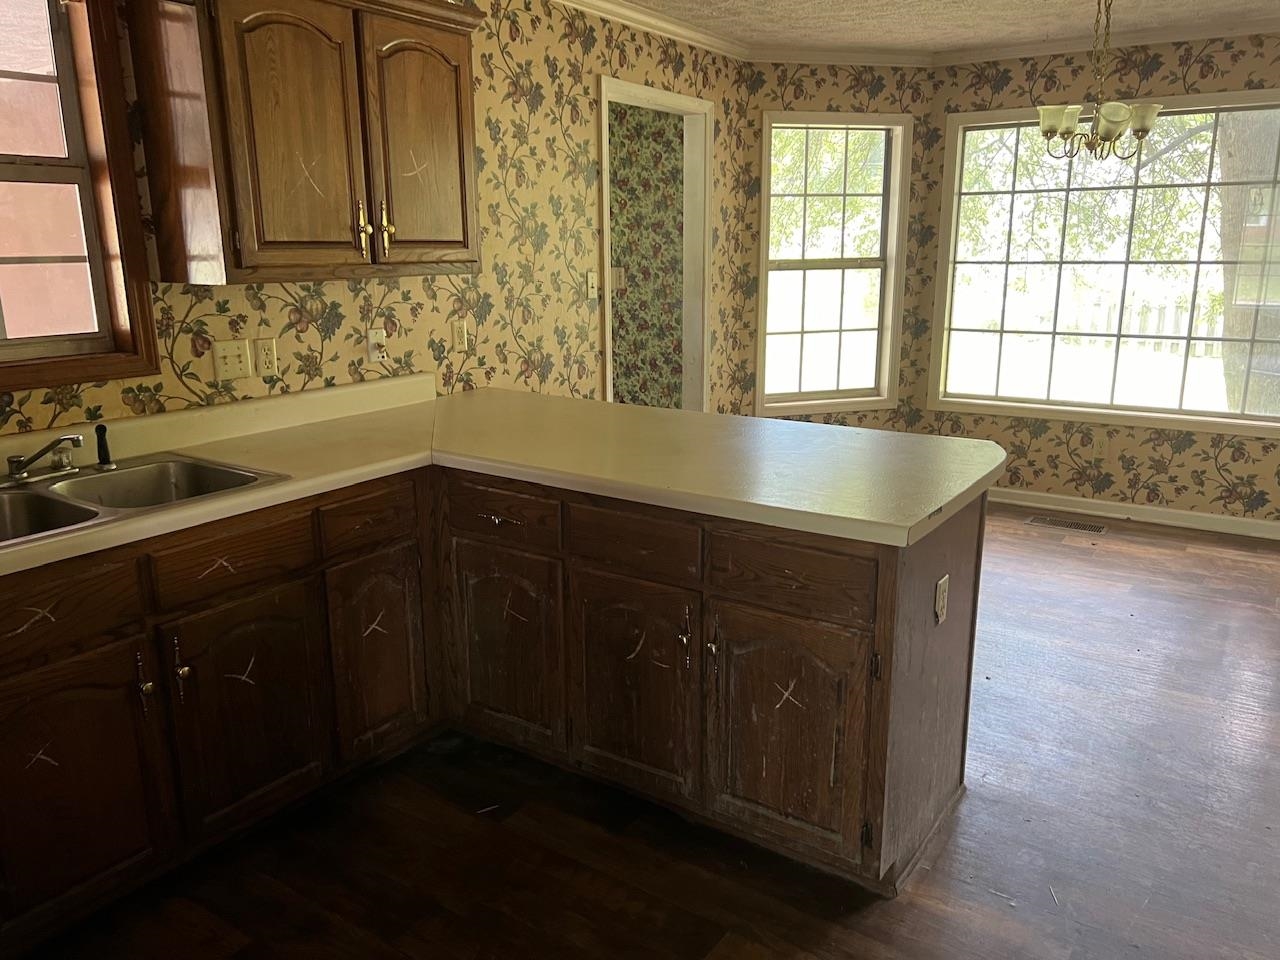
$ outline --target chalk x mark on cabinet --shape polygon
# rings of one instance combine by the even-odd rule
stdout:
[[[797,678],[792,678],[785,689],[774,681],[773,686],[781,693],[781,697],[775,706],[775,710],[780,709],[785,702],[789,701],[793,703],[802,710],[805,709],[803,704],[798,701],[793,694],[797,682]]]
[[[321,158],[317,157],[308,165],[301,154],[297,152],[296,157],[303,175],[296,182],[289,192],[290,196],[302,188],[303,184],[308,184],[323,199],[325,195],[314,178],[312,173]]]
[[[411,170],[402,174],[403,177],[417,179],[423,187],[427,186],[423,176],[424,172],[428,169],[429,165],[428,161],[419,162],[412,147],[409,152],[410,160],[414,168]]]
[[[370,625],[363,629],[362,634],[362,639],[368,637],[375,632],[386,634],[389,632],[380,624],[385,614],[385,609],[379,611],[376,617]]]
[[[225,568],[230,574],[235,574],[236,570],[232,564],[224,557],[218,557],[209,568],[198,576],[196,580],[201,580],[213,573],[220,568]]]
[[[643,647],[647,636],[647,631],[641,631],[638,642],[634,649],[624,659],[628,661],[634,660]]]
[[[249,663],[245,670],[242,674],[224,674],[225,678],[239,680],[251,686],[256,686],[256,681],[250,679],[250,674],[256,662],[256,654],[252,655]]]
[[[504,619],[513,617],[524,623],[529,623],[528,619],[514,610],[511,605],[511,592],[509,591],[506,599],[504,613]]]
[[[24,624],[4,635],[10,637],[20,635],[42,621],[46,621],[50,623],[57,623],[56,619],[52,614],[53,604],[46,608],[30,607],[19,608],[23,612],[33,614]]]
[[[29,769],[39,762],[42,762],[56,767],[60,766],[59,762],[49,756],[46,752],[47,748],[51,745],[52,740],[46,742],[34,753],[28,754],[29,761],[24,769]]]

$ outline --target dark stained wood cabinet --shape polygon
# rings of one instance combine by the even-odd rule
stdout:
[[[359,98],[359,70],[355,22],[348,8],[320,0],[217,0],[217,39],[240,262],[244,267],[350,265],[367,262],[370,239],[359,223],[369,223]]]
[[[210,284],[471,271],[479,261],[475,160],[471,33],[484,18],[478,7],[436,0],[193,0],[131,0],[127,7],[135,67],[162,280]]]
[[[172,710],[180,786],[189,830],[199,837],[221,833],[310,789],[321,780],[327,763],[328,711],[322,697],[324,627],[317,583],[301,580],[170,623],[161,628],[162,644],[172,682]]]
[[[474,174],[474,114],[471,95],[471,47],[469,37],[436,26],[375,14],[361,14],[367,133],[374,199],[377,206],[375,237],[377,257],[381,263],[416,264],[477,261],[479,255]]]
[[[546,751],[563,748],[564,736],[561,607],[561,566],[557,561],[489,543],[458,538],[454,544],[460,637],[462,701],[467,722],[506,741]]]
[[[570,579],[569,703],[573,726],[572,750],[575,760],[586,768],[650,794],[686,799],[696,796],[700,781],[701,596],[695,591],[587,569],[574,569]]]
[[[863,817],[864,754],[867,742],[870,636],[859,631],[728,602],[711,603],[706,685],[708,801],[714,811],[765,832],[802,844],[833,851],[856,863],[860,856],[859,832]]]
[[[328,569],[326,578],[339,759],[344,762],[368,758],[411,735],[427,721],[428,713],[425,671],[420,556],[417,543],[409,543],[365,557],[360,557]]]
[[[0,681],[0,892],[0,927],[22,917],[26,923],[56,913],[68,897],[93,897],[153,872],[166,856],[173,837],[172,806],[168,800],[169,774],[162,742],[163,724],[155,659],[144,637],[133,637]]]

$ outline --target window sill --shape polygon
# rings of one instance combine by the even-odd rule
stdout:
[[[1138,410],[1039,403],[1006,402],[990,400],[975,400],[945,397],[930,399],[927,409],[976,415],[987,415],[1091,424],[1113,425],[1174,431],[1189,431],[1201,433],[1221,433],[1260,438],[1280,438],[1280,421],[1267,421]]]
[[[762,402],[757,404],[755,414],[762,417],[789,417],[824,414],[891,410],[896,408],[896,399],[884,396],[841,399],[824,398],[809,401],[795,400],[779,402]]]

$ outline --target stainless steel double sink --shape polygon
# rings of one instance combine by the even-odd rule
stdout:
[[[286,479],[283,475],[166,453],[120,461],[117,468],[108,472],[96,472],[92,467],[76,472],[61,471],[46,476],[0,486],[0,547],[68,528],[99,523],[159,510],[179,502]]]

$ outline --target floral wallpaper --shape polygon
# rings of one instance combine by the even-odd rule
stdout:
[[[750,412],[753,395],[758,279],[761,114],[764,109],[893,111],[916,117],[900,376],[900,403],[895,410],[828,419],[874,427],[990,438],[1012,454],[1003,486],[1275,520],[1280,518],[1280,442],[1249,436],[929,411],[926,402],[940,214],[944,123],[947,112],[1030,106],[1048,100],[1083,99],[1088,55],[1078,52],[934,68],[744,63],[545,0],[489,0],[486,21],[475,35],[477,142],[484,271],[478,275],[196,289],[159,283],[155,288],[164,363],[156,378],[0,393],[0,433],[120,417],[433,370],[443,392],[495,384],[588,398],[602,394],[599,306],[587,297],[586,272],[599,268],[598,76],[606,74],[708,99],[715,105],[710,355],[712,407],[724,413]],[[1120,96],[1151,97],[1280,87],[1280,34],[1122,48],[1109,67]],[[269,330],[280,340],[281,377],[221,383],[214,379],[209,343],[217,337],[262,335]],[[363,338],[375,323],[388,329],[390,360],[382,366],[363,363]],[[471,351],[455,350],[446,331],[454,317],[472,321],[477,341]]]
[[[646,108],[614,103],[609,109],[611,267],[623,270],[623,286],[614,288],[612,302],[614,399],[620,402],[677,408],[681,406],[683,355],[683,117]]]

